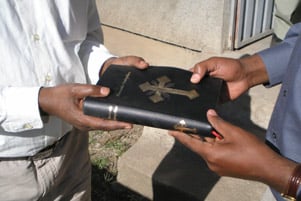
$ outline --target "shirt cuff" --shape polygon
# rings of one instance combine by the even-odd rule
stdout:
[[[4,112],[5,116],[1,124],[2,128],[7,132],[20,132],[34,129],[38,129],[43,127],[43,123],[40,115],[39,108],[38,99],[40,87],[7,87],[2,90],[1,97],[3,101],[0,110]]]
[[[99,73],[101,69],[101,68],[107,59],[108,60],[109,58],[116,57],[110,53],[103,45],[98,46],[100,47],[93,47],[93,50],[89,56],[89,59],[87,64],[88,68],[88,75],[92,84],[96,84],[99,79]]]
[[[262,51],[258,53],[262,59],[264,63],[265,64],[269,79],[269,83],[265,86],[270,87],[278,84],[282,82],[284,74],[285,74],[288,64],[291,53],[291,47],[287,43],[283,43],[276,46]]]

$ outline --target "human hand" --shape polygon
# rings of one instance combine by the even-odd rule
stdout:
[[[122,65],[133,66],[137,67],[139,69],[143,69],[147,68],[149,64],[142,58],[141,57],[133,56],[125,56],[123,57],[114,57],[107,60],[104,64],[101,70],[100,74],[102,75],[108,67],[112,64]]]
[[[202,157],[206,162],[209,168],[221,176],[227,176],[259,181],[267,184],[275,188],[280,192],[284,192],[286,186],[289,178],[296,164],[280,156],[273,151],[255,136],[252,134],[221,119],[214,110],[208,110],[207,117],[209,121],[219,134],[223,135],[223,139],[213,138],[205,138],[203,139],[195,135],[189,135],[176,131],[170,131],[169,134],[174,137],[180,142]]]
[[[219,57],[214,57],[207,60],[198,63],[192,68],[193,74],[191,78],[191,82],[197,83],[207,74],[210,76],[222,79],[224,80],[228,91],[227,90],[228,99],[232,100],[238,97],[242,94],[248,89],[248,85],[244,71],[242,65],[238,59],[225,58]]]
[[[39,105],[42,110],[50,115],[54,115],[62,119],[71,124],[78,129],[87,131],[92,130],[112,130],[128,128],[132,128],[132,125],[127,123],[110,120],[107,120],[95,117],[85,115],[82,110],[84,98],[88,96],[100,97],[104,97],[108,95],[110,91],[108,88],[94,85],[76,84],[67,84],[54,87],[45,88],[41,88],[39,95]]]
[[[220,57],[214,57],[198,63],[192,68],[193,74],[191,78],[191,82],[197,83],[207,74],[210,76],[222,79],[225,81],[226,86],[228,94],[228,99],[233,100],[240,96],[245,92],[251,87],[262,83],[267,82],[268,79],[264,64],[259,55],[254,55],[240,59],[236,59]]]

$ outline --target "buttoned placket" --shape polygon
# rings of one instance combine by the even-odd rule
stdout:
[[[281,90],[281,97],[283,100],[283,102],[287,102],[286,101],[288,94],[288,90],[284,88]],[[271,136],[273,141],[276,143],[277,143],[278,139],[278,135],[276,131],[275,130],[273,131]]]
[[[25,3],[19,2],[19,3],[15,5],[18,12],[19,18],[23,28],[24,33],[27,37],[27,41],[26,52],[30,54],[27,55],[32,66],[30,67],[32,71],[33,71],[39,76],[43,73],[42,69],[38,69],[40,61],[38,60],[43,60],[42,55],[38,54],[40,53],[39,48],[39,43],[41,39],[41,37],[37,30],[40,30],[38,26],[40,26],[39,22],[34,18],[28,10],[33,7],[31,3]],[[30,130],[34,128],[34,126],[32,122],[24,122],[23,126],[22,126],[24,130]],[[41,80],[38,81],[41,83]],[[34,77],[31,79],[35,79]]]
[[[42,54],[44,50],[41,49],[43,48],[40,44],[41,38],[39,34],[38,33],[34,33],[33,35],[32,33],[32,38],[35,51],[36,49],[36,53],[38,52]],[[50,86],[52,79],[51,73],[50,72],[46,72],[46,74],[43,70],[39,69],[43,72],[44,72],[41,79],[41,84],[44,86]],[[43,57],[45,55],[41,55],[43,56],[41,57],[35,58],[39,60],[37,61],[39,64],[38,68],[47,68],[47,66],[40,64],[42,62],[38,59],[42,58],[44,59],[42,60],[47,60],[46,57]],[[39,50],[41,51],[38,51]]]
[[[27,35],[28,43],[29,44],[28,49],[31,54],[30,58],[32,61],[32,69],[36,73],[40,86],[48,86],[51,84],[52,78],[51,74],[51,70],[49,67],[49,55],[47,54],[47,50],[42,40],[43,40],[43,26],[44,26],[41,22],[30,16],[27,11],[24,13],[25,8],[27,4],[23,6],[19,5],[19,9],[22,10],[21,14],[23,13],[25,14],[20,16],[25,22],[25,20],[30,22],[32,23],[24,23],[23,25],[25,34]],[[23,124],[23,129],[28,130],[30,130],[34,128],[32,122],[27,122]]]

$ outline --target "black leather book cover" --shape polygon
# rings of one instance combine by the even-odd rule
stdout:
[[[190,79],[192,72],[174,67],[167,67],[151,66],[143,71],[132,67],[127,66],[111,65],[105,72],[97,84],[111,88],[110,96],[103,98],[87,97],[84,102],[84,113],[88,115],[109,119],[171,130],[180,130],[189,133],[198,134],[202,136],[212,136],[210,133],[212,129],[206,118],[206,111],[211,108],[215,108],[218,102],[222,85],[222,80],[214,78],[206,77],[198,84],[191,84]]]

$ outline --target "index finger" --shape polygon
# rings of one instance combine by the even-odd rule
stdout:
[[[212,146],[212,144],[194,137],[191,136],[181,132],[175,131],[169,131],[169,134],[172,136],[181,143],[193,151],[197,153],[203,157],[205,156],[208,149],[208,148]]]
[[[106,130],[108,131],[122,129],[131,129],[133,125],[129,123],[125,122],[118,121],[105,119],[102,118],[85,115],[83,115],[81,120],[80,124],[90,128],[89,130]]]

